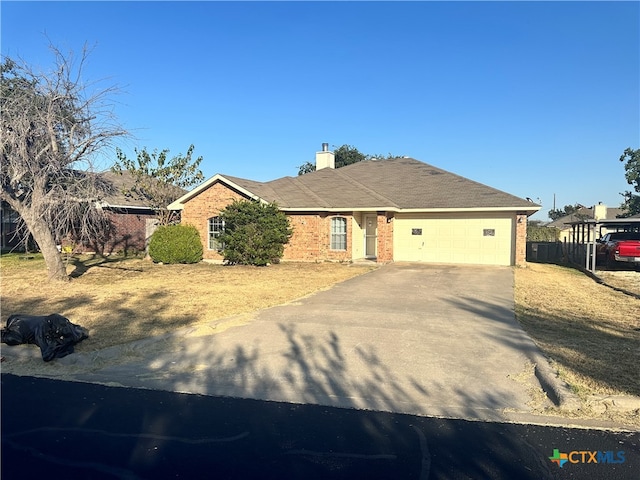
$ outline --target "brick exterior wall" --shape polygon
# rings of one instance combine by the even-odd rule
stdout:
[[[516,230],[515,253],[515,266],[526,266],[526,248],[527,226],[527,214],[516,214]]]
[[[391,214],[387,215],[386,212],[378,212],[377,217],[377,263],[387,263],[393,261],[393,225],[394,227],[393,217]]]
[[[210,218],[218,216],[223,209],[234,200],[246,199],[247,197],[229,188],[218,181],[187,202],[181,214],[181,223],[184,225],[193,225],[199,230],[203,248],[203,258],[210,260],[221,260],[224,258],[215,250],[209,249],[208,228],[208,222]]]
[[[283,260],[296,261],[348,261],[352,259],[352,214],[331,214],[324,212],[319,213],[299,214],[292,213],[287,215],[293,230],[293,234],[284,251]],[[347,232],[347,250],[331,250],[331,219],[337,217],[346,218]]]
[[[352,234],[352,214],[339,215],[320,212],[319,213],[287,214],[293,229],[293,234],[284,251],[283,260],[298,261],[346,261],[352,258],[351,242]],[[199,230],[203,248],[203,258],[209,260],[220,261],[224,258],[215,250],[210,250],[208,240],[208,223],[209,219],[216,216],[230,203],[234,200],[247,199],[243,195],[218,182],[201,192],[185,204],[181,216],[181,223],[193,225]],[[347,219],[347,251],[330,250],[330,233],[331,217],[341,216]]]
[[[107,215],[112,225],[113,232],[111,237],[104,247],[104,253],[130,253],[143,252],[146,250],[147,242],[146,234],[147,230],[147,220],[155,219],[155,216],[151,214],[137,214],[127,213],[107,212]]]
[[[109,227],[106,237],[83,241],[77,238],[64,238],[60,240],[62,247],[71,246],[76,253],[89,253],[112,254],[116,253],[133,254],[141,253],[146,251],[148,239],[147,236],[147,226],[149,221],[156,221],[156,216],[152,213],[133,213],[125,211],[119,211],[107,210],[105,213],[109,222]]]
[[[353,248],[354,242],[363,242],[362,237],[354,238],[353,226],[354,218],[353,212],[335,213],[320,212],[313,214],[287,214],[294,231],[289,243],[285,248],[283,260],[298,261],[353,261]],[[378,212],[377,217],[377,261],[385,263],[393,261],[393,217],[388,217],[385,212]],[[336,217],[346,218],[347,224],[347,250],[331,250],[331,220]]]
[[[315,261],[319,258],[321,238],[320,239],[321,223],[319,215],[315,214],[293,214],[287,215],[293,231],[293,234],[284,250],[283,260]]]

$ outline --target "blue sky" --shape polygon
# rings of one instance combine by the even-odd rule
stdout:
[[[351,144],[364,153],[406,155],[513,194],[540,200],[544,208],[533,218],[545,220],[555,198],[557,208],[577,202],[589,206],[600,201],[610,206],[620,206],[621,192],[629,189],[619,157],[626,147],[640,148],[640,4],[636,2],[35,2],[1,2],[1,53],[45,68],[51,64],[49,41],[64,51],[80,51],[84,43],[94,46],[85,75],[86,80],[106,79],[104,86],[117,83],[125,92],[117,97],[116,116],[134,136],[120,146],[132,157],[134,147],[169,149],[171,154],[184,153],[192,143],[206,177],[219,173],[263,181],[296,174],[298,165],[313,160],[323,141],[335,146]]]

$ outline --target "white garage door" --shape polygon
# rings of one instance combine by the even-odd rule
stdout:
[[[513,216],[487,214],[487,212],[475,214],[423,214],[417,215],[405,214],[397,215],[394,221],[394,261],[417,261],[443,263],[509,265],[513,263],[514,236],[515,228]]]

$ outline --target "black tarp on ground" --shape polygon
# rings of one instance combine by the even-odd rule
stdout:
[[[46,316],[36,316],[20,314],[14,314],[9,317],[5,328],[1,332],[1,342],[8,345],[35,344],[40,347],[43,360],[47,362],[57,358],[61,358],[73,353],[75,344],[88,337],[88,331],[84,328],[71,322],[64,316],[57,314],[53,314]]]

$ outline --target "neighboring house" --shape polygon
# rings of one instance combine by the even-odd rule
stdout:
[[[284,252],[283,261],[348,261],[370,259],[381,263],[395,261],[511,265],[525,263],[527,217],[539,210],[541,206],[408,157],[380,160],[370,160],[335,169],[335,156],[323,143],[323,151],[316,153],[316,171],[297,177],[286,177],[267,182],[261,182],[218,174],[169,205],[170,209],[181,210],[181,223],[194,225],[199,231],[203,242],[205,259],[222,260],[215,237],[225,228],[218,215],[231,201],[238,199],[252,199],[267,202],[275,202],[288,217],[294,232]]]
[[[560,229],[560,234],[559,241],[566,243],[581,243],[579,238],[573,239],[573,232],[572,223],[595,219],[600,220],[612,220],[623,214],[624,210],[620,208],[609,208],[601,203],[591,207],[581,207],[570,215],[566,215],[551,222],[546,225],[548,227],[554,227]],[[599,236],[606,234],[611,229],[603,228]]]
[[[109,171],[98,173],[108,186],[109,193],[97,203],[97,208],[101,208],[106,212],[109,223],[109,234],[107,239],[89,241],[81,245],[75,244],[73,240],[64,239],[62,243],[72,243],[75,251],[84,253],[99,251],[106,254],[121,252],[128,253],[145,251],[149,239],[157,225],[156,211],[149,207],[146,200],[125,195],[124,192],[132,187],[134,183],[133,177],[126,170],[122,175]],[[14,233],[18,222],[18,214],[3,202],[2,207],[2,218],[0,222],[2,226],[2,246],[3,250],[21,249],[21,245]],[[183,194],[184,190],[176,188],[175,198]]]
[[[84,245],[81,250],[88,251],[97,247],[105,253],[126,252],[144,252],[147,246],[150,237],[157,225],[157,219],[155,210],[151,209],[143,199],[130,197],[124,193],[133,186],[134,180],[130,173],[124,171],[122,175],[106,170],[99,175],[112,186],[112,192],[101,199],[99,205],[106,213],[111,225],[111,233],[107,242],[100,245]]]
[[[21,238],[18,231],[19,221],[19,215],[4,201],[2,201],[0,207],[0,247],[2,251],[21,250],[25,249]]]

